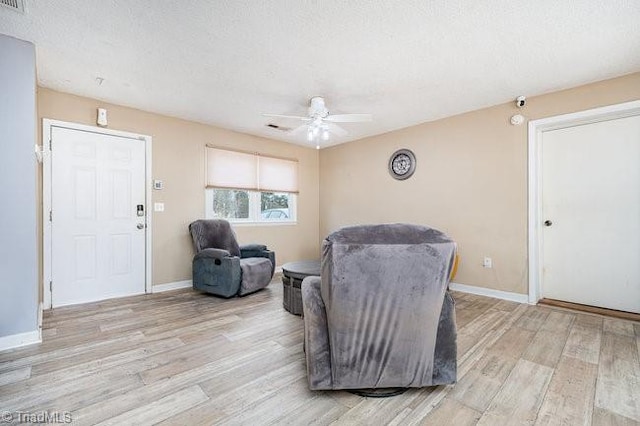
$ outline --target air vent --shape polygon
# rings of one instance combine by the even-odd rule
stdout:
[[[291,128],[289,127],[285,127],[281,126],[271,123],[265,125],[270,128],[284,132],[287,132],[291,130]]]
[[[19,13],[24,14],[24,5],[23,0],[0,0],[0,6],[3,6],[12,10]]]

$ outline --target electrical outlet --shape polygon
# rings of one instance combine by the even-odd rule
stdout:
[[[486,268],[492,268],[492,259],[489,257],[484,257],[483,262],[483,267]]]

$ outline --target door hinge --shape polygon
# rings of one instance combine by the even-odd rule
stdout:
[[[50,281],[49,285],[49,289],[51,293],[52,291],[52,281]]]
[[[49,148],[51,152],[52,149],[52,139],[50,139],[49,142]]]
[[[49,215],[49,219],[51,223],[52,221],[52,210],[50,210]]]

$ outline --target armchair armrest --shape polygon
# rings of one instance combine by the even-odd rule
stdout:
[[[261,244],[257,244],[253,243],[255,244],[250,244],[240,245],[240,250],[243,251],[259,251],[266,250],[268,246]]]
[[[222,249],[210,248],[202,250],[196,254],[195,258],[207,258],[220,259],[231,256],[230,252],[226,250]]]
[[[268,250],[266,245],[258,244],[248,244],[240,246],[241,258],[260,257],[266,258],[270,260],[272,265],[272,269],[271,273],[273,277],[275,269],[276,261],[274,251]]]
[[[316,276],[309,276],[304,279],[301,285],[301,290],[303,309],[304,331],[304,349],[306,358],[308,381],[311,390],[325,390],[332,389],[331,362],[331,358],[327,319],[324,302],[321,295],[321,278]]]

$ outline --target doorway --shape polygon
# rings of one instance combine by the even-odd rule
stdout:
[[[640,101],[546,119],[533,121],[529,124],[529,200],[530,304],[545,298],[635,313],[640,313],[640,265],[637,260],[640,256]]]
[[[44,307],[49,308],[145,293],[150,290],[150,244],[151,238],[150,215],[147,208],[150,204],[149,182],[151,138],[123,132],[49,120],[43,120],[43,139],[45,147],[43,174],[44,270]]]

